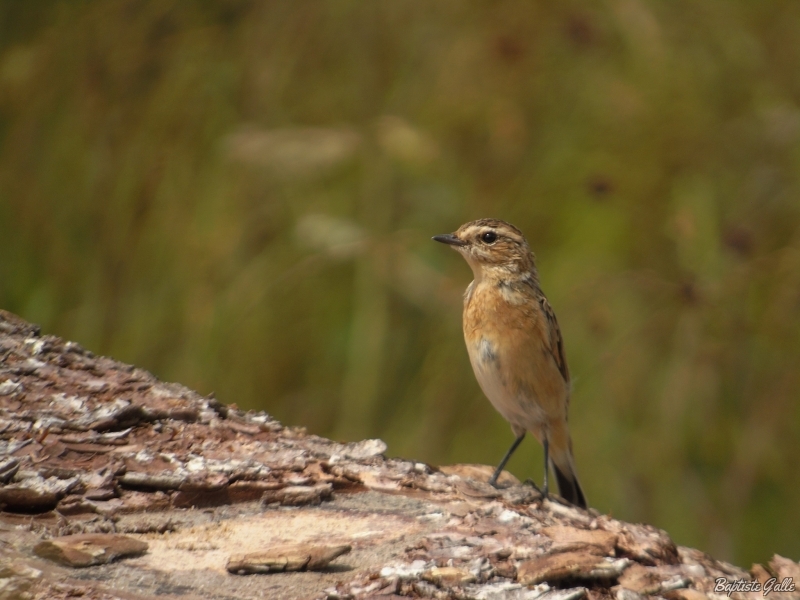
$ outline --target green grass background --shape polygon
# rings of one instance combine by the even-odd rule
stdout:
[[[591,505],[624,519],[649,522],[668,530],[675,540],[747,566],[776,552],[800,560],[800,82],[800,2],[751,0],[429,1],[70,0],[0,1],[0,305],[59,335],[247,409],[265,409],[283,421],[341,441],[380,436],[393,454],[435,463],[497,462],[513,436],[483,397],[471,372],[460,331],[461,293],[472,277],[459,256],[429,239],[476,217],[502,217],[523,229],[537,254],[543,286],[559,316],[574,381],[571,421],[579,471]],[[529,439],[509,466],[520,477],[541,478],[541,449]]]

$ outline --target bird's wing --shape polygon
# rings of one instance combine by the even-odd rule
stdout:
[[[539,298],[539,302],[547,322],[549,338],[549,348],[552,355],[565,382],[569,383],[570,379],[564,348],[563,340],[556,316],[552,308],[545,297],[542,294]]]

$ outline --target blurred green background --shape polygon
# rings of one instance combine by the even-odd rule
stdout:
[[[528,1],[258,2],[245,0],[155,1],[0,1],[0,305],[55,333],[247,409],[265,409],[283,421],[341,441],[380,436],[392,454],[439,464],[457,462],[497,463],[513,436],[483,396],[472,375],[460,330],[461,295],[472,275],[460,256],[429,239],[478,217],[501,217],[523,229],[537,254],[543,286],[559,316],[574,381],[571,421],[579,472],[591,505],[622,519],[650,522],[669,531],[675,540],[747,566],[777,553],[800,559],[800,157],[800,4],[795,1],[678,0]],[[509,466],[518,477],[541,478],[541,448],[528,439]]]

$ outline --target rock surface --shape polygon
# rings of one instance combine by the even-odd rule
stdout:
[[[41,334],[35,326],[0,310],[0,565],[0,598],[151,598],[167,596],[193,598],[381,598],[402,597],[563,600],[580,598],[638,600],[648,595],[683,600],[728,597],[715,580],[761,584],[800,576],[799,564],[778,556],[748,572],[689,548],[677,547],[665,532],[568,506],[555,497],[545,498],[507,475],[500,491],[486,484],[491,468],[469,465],[438,468],[414,461],[384,458],[386,446],[378,439],[344,445],[283,426],[265,413],[246,413],[178,385],[161,382],[145,371],[90,353],[74,343]],[[66,547],[89,557],[53,562]],[[732,598],[763,598],[763,592],[732,590]],[[774,591],[769,598],[798,598],[797,591]],[[259,574],[239,578],[228,571]]]

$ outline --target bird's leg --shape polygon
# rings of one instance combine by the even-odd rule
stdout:
[[[496,488],[497,486],[497,481],[506,464],[525,436],[525,432],[517,437],[503,458],[489,481],[489,484]]]
[[[543,491],[542,493],[544,497],[548,497],[548,484],[549,462],[549,443],[547,438],[543,439],[544,457],[544,476]]]

